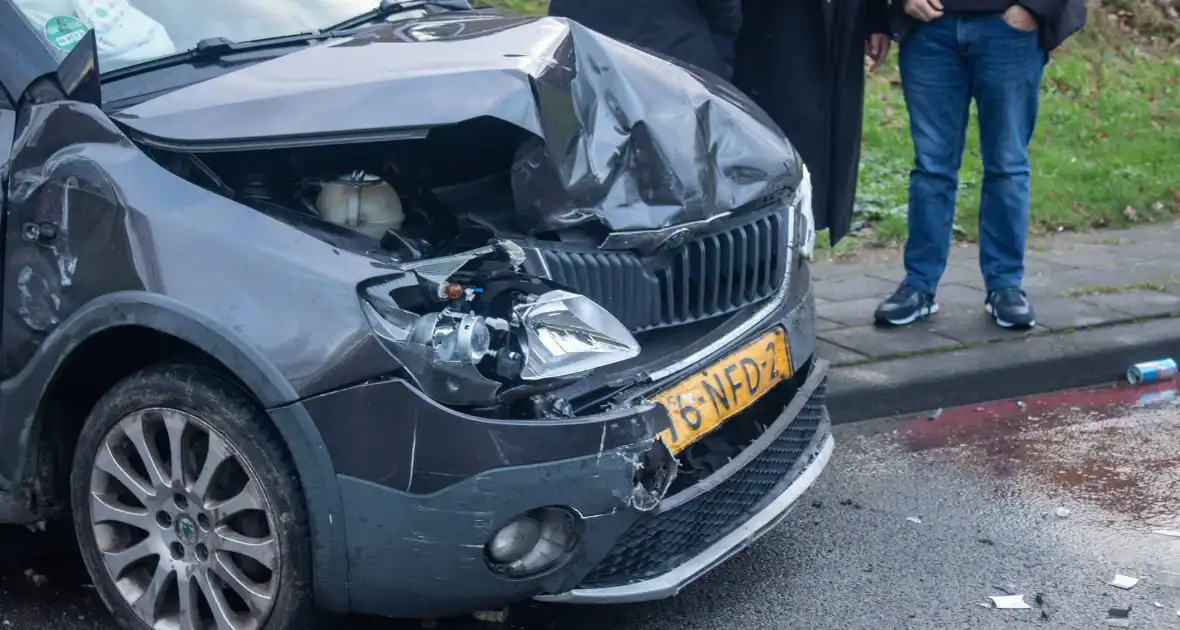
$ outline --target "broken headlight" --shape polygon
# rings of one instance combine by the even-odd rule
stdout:
[[[521,376],[522,380],[537,380],[572,376],[635,357],[640,353],[639,345],[624,325],[602,307],[585,296],[555,289],[516,306],[513,311],[524,335],[524,358]]]
[[[635,357],[640,349],[635,339],[617,319],[590,298],[563,290],[546,280],[519,272],[520,248],[511,243],[501,242],[491,246],[451,256],[401,265],[398,273],[361,285],[361,306],[372,329],[425,393],[440,403],[461,406],[477,406],[495,403],[503,390],[579,376],[590,371]]]
[[[800,252],[808,261],[813,259],[816,235],[814,213],[812,203],[812,184],[809,171],[804,164],[802,180],[796,194],[796,204],[798,215],[797,225],[801,230],[798,239]]]

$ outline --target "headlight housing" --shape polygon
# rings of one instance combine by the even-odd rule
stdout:
[[[561,290],[557,290],[540,295],[535,300],[515,306],[514,312],[524,335],[523,349],[525,353],[521,378],[525,380],[536,380],[571,376],[635,357],[641,352],[638,343],[624,325],[602,307],[585,296]]]
[[[813,192],[810,172],[804,164],[802,180],[796,194],[798,240],[800,254],[808,260],[813,260],[816,235],[814,215],[812,203]]]
[[[360,286],[361,308],[372,330],[426,394],[440,403],[459,406],[478,406],[496,403],[503,390],[538,387],[638,356],[641,347],[624,325],[588,297],[555,287],[547,281],[517,272],[519,258],[511,242],[495,246],[455,256],[403,265],[400,273],[371,281]],[[470,263],[478,269],[469,273],[459,271]]]

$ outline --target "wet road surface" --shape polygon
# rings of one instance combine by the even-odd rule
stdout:
[[[603,627],[631,630],[786,628],[841,629],[1046,627],[1075,629],[1107,627],[1109,608],[1128,608],[1131,628],[1180,628],[1180,539],[1152,532],[1180,529],[1180,405],[1167,394],[1176,383],[1134,388],[1124,386],[1074,391],[943,411],[937,418],[875,421],[837,428],[838,453],[820,482],[785,523],[758,543],[671,601],[631,606],[581,608],[527,605],[514,610],[508,624],[499,626],[466,620],[437,622],[440,629],[596,630]],[[0,626],[36,630],[111,630],[115,629],[69,549],[45,535],[0,528]],[[1010,587],[1032,607],[1024,611],[984,608],[988,596],[1005,595]],[[347,625],[365,630],[411,630],[422,623],[350,618]],[[1142,579],[1129,592],[1106,584],[1118,573]]]

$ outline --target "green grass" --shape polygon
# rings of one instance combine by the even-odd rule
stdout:
[[[548,4],[548,0],[479,0],[486,5],[500,7],[514,12],[535,15],[545,15]]]
[[[1180,217],[1180,53],[1176,44],[1167,44],[1176,27],[1165,20],[1157,22],[1149,42],[1145,19],[1110,19],[1106,11],[1092,8],[1088,28],[1055,53],[1044,78],[1037,131],[1029,152],[1033,171],[1031,213],[1031,231],[1039,233],[1125,226]],[[908,175],[913,159],[906,109],[901,92],[895,48],[887,65],[868,79],[862,156],[856,218],[866,226],[859,236],[842,241],[834,253],[838,255],[865,244],[896,245],[906,238],[905,210]],[[974,241],[978,231],[978,200],[982,176],[977,127],[973,115],[961,172],[955,235],[960,240]],[[545,0],[486,0],[490,3],[523,13],[544,13]],[[1109,6],[1125,11],[1126,0],[1105,0]],[[826,249],[828,238],[821,236],[819,246]],[[1138,32],[1130,32],[1125,23],[1134,23]]]
[[[1162,48],[1119,44],[1085,33],[1057,52],[1045,72],[1037,131],[1029,151],[1033,170],[1031,213],[1032,230],[1037,233],[1105,227],[1119,227],[1180,216],[1180,172],[1175,163],[1180,140],[1180,60]],[[872,239],[893,243],[904,240],[908,171],[912,164],[912,145],[895,62],[869,79],[857,214],[874,219]],[[979,190],[982,176],[977,127],[973,116],[961,173],[956,236],[973,241],[977,235]]]

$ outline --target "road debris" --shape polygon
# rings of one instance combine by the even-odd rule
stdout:
[[[1162,603],[1157,601],[1158,602],[1153,602],[1153,606],[1157,608],[1163,608],[1163,604]]]
[[[990,596],[989,598],[993,603],[995,609],[1030,609],[1031,607],[1024,600],[1023,595],[1007,595],[1005,596]]]
[[[1132,605],[1128,604],[1125,608],[1121,608],[1113,607],[1108,610],[1108,616],[1112,618],[1117,618],[1124,619],[1128,618],[1132,609]]]
[[[1116,574],[1114,578],[1110,583],[1110,585],[1120,589],[1129,590],[1133,588],[1140,580],[1138,578],[1127,576],[1120,574]]]
[[[939,408],[932,412],[928,419],[932,421],[937,420],[941,416],[943,412],[943,408]]]
[[[1059,507],[1054,510],[1055,516],[1061,519],[1065,519],[1070,517],[1071,511],[1064,507]]]
[[[1176,538],[1180,538],[1180,531],[1176,530],[1153,530],[1152,533],[1158,535]]]
[[[1016,405],[1020,408],[1022,409],[1025,408],[1025,403],[1022,401],[1016,401]]]
[[[1132,609],[1132,605],[1128,603],[1125,607],[1113,607],[1108,610],[1108,618],[1105,624],[1110,627],[1116,627],[1125,628],[1130,627],[1130,621],[1129,616]]]
[[[37,572],[34,569],[30,568],[25,570],[24,574],[27,579],[35,585],[39,587],[45,586],[49,581],[46,576]]]
[[[907,517],[906,521],[916,524],[921,524],[922,522],[921,518],[912,516],[911,517]]]
[[[1136,385],[1153,383],[1170,379],[1176,375],[1178,371],[1176,361],[1170,358],[1165,358],[1132,365],[1127,372],[1127,379],[1130,384]]]
[[[476,620],[489,623],[505,623],[509,616],[509,608],[506,607],[498,610],[493,610],[477,611],[471,614]]]

